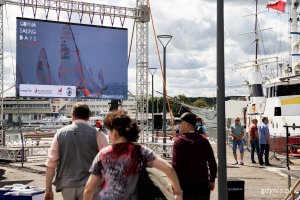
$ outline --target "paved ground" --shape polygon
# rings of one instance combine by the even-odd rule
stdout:
[[[245,199],[255,200],[262,199],[283,199],[287,190],[287,177],[279,171],[285,169],[285,163],[281,164],[281,161],[271,160],[272,167],[260,167],[260,165],[250,163],[249,152],[245,152],[244,166],[232,164],[234,163],[230,147],[228,145],[227,152],[227,174],[229,178],[239,179],[245,181]],[[21,163],[0,164],[0,168],[5,169],[6,171],[5,175],[0,181],[0,186],[7,185],[14,183],[22,183],[42,187],[44,187],[45,175],[44,177],[45,169],[43,165],[45,158],[34,158],[25,163],[23,168],[21,167]],[[300,169],[300,160],[293,159],[294,165],[291,165],[291,169]],[[218,187],[216,183],[216,188],[211,195],[211,199],[217,199]],[[55,194],[55,199],[59,200],[62,199],[61,194]],[[292,181],[292,185],[297,180],[293,179]],[[217,145],[213,144],[215,150]]]
[[[239,179],[245,181],[245,199],[249,200],[268,199],[276,200],[283,199],[287,192],[288,184],[288,179],[286,175],[280,172],[286,169],[286,163],[281,163],[284,158],[284,156],[277,155],[277,157],[280,157],[280,161],[275,159],[269,160],[272,165],[271,167],[260,166],[259,164],[252,164],[249,151],[245,150],[244,165],[234,165],[234,161],[231,149],[228,145],[227,147],[227,175],[228,179]],[[300,160],[293,158],[292,159],[295,164],[291,165],[291,169],[300,169]],[[211,195],[212,199],[217,199],[218,194],[218,187],[216,183],[216,188]],[[296,180],[292,178],[292,186]],[[214,149],[216,149],[216,145],[213,145]],[[239,159],[239,153],[238,156]]]

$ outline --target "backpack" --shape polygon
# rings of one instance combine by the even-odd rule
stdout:
[[[196,124],[195,131],[201,134],[204,134],[204,128],[202,124]]]

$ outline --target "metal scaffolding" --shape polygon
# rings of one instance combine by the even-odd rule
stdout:
[[[4,79],[3,60],[3,5],[8,4],[20,6],[22,17],[24,16],[25,8],[26,7],[32,8],[34,18],[36,18],[37,9],[43,9],[45,13],[45,18],[48,19],[49,11],[52,10],[56,11],[57,19],[59,21],[62,12],[66,12],[68,17],[69,22],[71,22],[74,13],[78,14],[79,16],[80,23],[82,23],[83,16],[88,16],[92,25],[96,16],[100,18],[101,26],[104,22],[104,19],[108,18],[112,26],[115,24],[115,19],[119,19],[122,27],[123,27],[126,18],[132,19],[136,20],[136,91],[136,100],[137,104],[136,115],[138,121],[140,122],[142,134],[142,142],[145,142],[145,136],[144,131],[148,132],[148,127],[145,131],[145,125],[148,125],[148,104],[147,100],[148,96],[148,23],[150,20],[150,11],[146,0],[137,0],[137,8],[131,8],[107,5],[65,0],[0,0],[0,54],[0,79],[1,91],[4,91],[4,87],[3,83]],[[1,119],[3,119],[3,109],[1,115]],[[1,92],[2,101],[3,99],[3,92]]]
[[[58,0],[5,0],[5,4],[17,5],[21,7],[21,11],[22,17],[24,14],[24,7],[28,7],[32,8],[34,18],[36,17],[36,13],[37,9],[43,9],[45,12],[45,16],[47,20],[50,9],[56,11],[58,21],[62,11],[63,12],[67,12],[70,22],[71,20],[72,14],[76,13],[79,14],[80,20],[82,20],[83,15],[88,15],[92,23],[94,16],[99,16],[102,24],[105,16],[109,16],[112,23],[114,22],[115,18],[119,18],[124,21],[126,18],[135,19],[139,18],[139,9],[133,8],[122,7],[109,5],[90,3],[82,2],[78,1]]]
[[[137,0],[137,8],[140,8],[142,16],[137,20],[136,27],[136,52],[137,50],[136,59],[136,99],[137,105],[136,110],[137,116],[136,114],[136,119],[140,121],[140,127],[142,131],[142,135],[141,142],[143,143],[148,142],[149,137],[148,136],[148,101],[147,103],[148,97],[148,23],[144,23],[149,21],[150,14],[147,8],[147,0]]]

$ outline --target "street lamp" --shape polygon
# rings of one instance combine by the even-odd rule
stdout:
[[[154,142],[154,75],[157,69],[158,68],[148,68],[149,71],[152,77],[152,142]]]
[[[170,35],[158,35],[157,37],[162,45],[163,47],[163,53],[164,57],[163,58],[163,78],[164,76],[163,85],[163,132],[164,136],[163,139],[163,143],[166,143],[166,48],[172,38],[172,36]],[[165,151],[165,146],[164,149]]]

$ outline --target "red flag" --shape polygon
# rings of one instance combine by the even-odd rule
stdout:
[[[272,3],[268,3],[266,6],[266,8],[269,8],[283,12],[285,12],[286,0],[277,0],[277,1]]]

